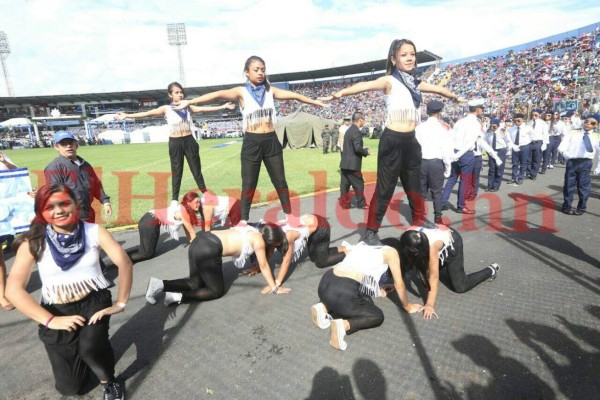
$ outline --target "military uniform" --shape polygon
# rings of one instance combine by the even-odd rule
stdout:
[[[333,153],[338,152],[338,144],[339,134],[338,130],[334,125],[334,129],[331,132],[331,152]]]
[[[322,131],[322,142],[323,154],[327,154],[329,151],[329,147],[331,142],[332,130],[326,125],[324,129]]]

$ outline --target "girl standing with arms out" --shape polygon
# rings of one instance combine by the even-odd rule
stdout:
[[[465,101],[453,93],[442,87],[423,82],[416,78],[417,62],[417,54],[416,47],[412,41],[405,39],[393,41],[388,52],[385,76],[372,81],[358,83],[321,99],[326,101],[360,93],[367,91],[383,91],[387,110],[386,126],[379,142],[378,152],[376,189],[370,204],[366,233],[363,239],[368,245],[379,245],[380,241],[377,234],[399,178],[407,195],[412,214],[413,224],[433,228],[434,224],[426,220],[424,199],[420,194],[421,147],[415,136],[415,128],[421,119],[420,107],[422,100],[422,92],[434,93],[458,101]]]
[[[323,107],[328,107],[319,101],[313,100],[303,95],[272,87],[268,79],[264,60],[257,56],[252,56],[246,60],[244,68],[247,81],[244,86],[218,91],[188,100],[183,100],[176,109],[184,109],[193,104],[213,102],[218,99],[239,103],[243,117],[243,125],[245,132],[241,154],[242,193],[241,198],[241,220],[248,221],[251,204],[256,188],[262,163],[264,163],[270,178],[278,194],[283,211],[287,215],[292,213],[288,186],[285,176],[283,157],[283,149],[277,138],[275,131],[276,115],[274,100],[297,100],[307,104]]]
[[[39,324],[39,337],[45,345],[54,376],[56,389],[63,395],[70,396],[77,394],[82,386],[89,367],[101,382],[104,399],[124,399],[124,393],[114,374],[115,358],[109,339],[109,326],[110,316],[124,311],[130,293],[132,282],[131,260],[106,229],[99,225],[81,221],[75,195],[68,186],[61,184],[43,185],[37,192],[34,209],[35,217],[28,232],[19,237],[15,242],[16,256],[7,284],[6,295],[18,310]],[[119,269],[119,285],[116,303],[112,302],[109,283],[102,274],[99,261],[99,249],[103,249]],[[26,290],[33,267],[37,264],[42,286],[42,304],[37,303]]]
[[[174,110],[173,105],[180,102],[186,97],[181,85],[175,81],[168,85],[168,97],[171,103],[149,111],[130,114],[119,112],[114,119],[118,120],[165,116],[170,131],[169,144],[169,152],[172,176],[172,205],[177,205],[183,172],[184,156],[187,161],[190,170],[200,191],[204,192],[207,190],[201,170],[201,163],[199,153],[199,146],[194,137],[192,131],[193,121],[190,113],[205,112],[236,108],[234,104],[228,103],[220,106],[208,107],[200,107],[192,106]]]

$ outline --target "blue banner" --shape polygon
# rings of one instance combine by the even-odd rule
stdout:
[[[17,168],[19,169],[6,170],[0,171],[0,236],[7,235],[14,235],[28,230],[30,223],[34,216],[34,199],[27,194],[32,191],[28,168]]]

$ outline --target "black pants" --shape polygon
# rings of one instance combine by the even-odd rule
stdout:
[[[196,237],[190,244],[188,253],[189,265],[189,278],[174,280],[167,280],[163,281],[165,292],[180,292],[183,296],[182,300],[187,301],[207,301],[217,299],[224,295],[224,280],[222,268],[222,257],[223,249],[222,244],[219,238],[210,232],[198,232]]]
[[[82,386],[89,367],[99,380],[106,381],[114,379],[115,356],[109,340],[109,316],[105,316],[95,324],[91,325],[86,324],[73,332],[49,329],[40,324],[38,334],[46,349],[55,379],[55,387],[62,395],[69,396],[77,395]],[[97,312],[112,305],[111,292],[106,289],[95,291],[79,301],[67,304],[41,305],[55,316],[62,316],[79,315],[88,320]]]
[[[399,177],[407,195],[412,214],[413,224],[419,224],[425,219],[424,200],[420,193],[420,173],[422,154],[420,145],[415,136],[415,132],[401,133],[385,128],[380,139],[378,149],[377,172],[377,179],[376,188],[370,204],[367,229],[378,231],[395,189]]]
[[[337,247],[329,247],[331,230],[329,223],[325,218],[319,215],[315,215],[318,222],[318,228],[309,236],[307,244],[309,256],[310,260],[314,262],[317,268],[325,268],[340,263],[345,257],[345,253],[338,251]]]
[[[244,138],[241,153],[241,171],[242,183],[241,206],[241,219],[248,220],[251,205],[258,181],[261,165],[264,162],[271,180],[277,192],[284,214],[291,214],[291,206],[289,196],[289,191],[285,176],[283,156],[283,149],[277,138],[275,132],[263,134],[250,133],[246,132]]]
[[[138,252],[129,255],[133,262],[137,262],[150,259],[154,257],[156,248],[160,234],[161,222],[150,212],[145,213],[138,222],[139,238],[140,243]]]
[[[340,205],[345,208],[350,208],[353,196],[356,198],[356,206],[361,207],[365,206],[366,202],[364,195],[364,180],[361,171],[345,169],[341,169],[340,194]],[[350,185],[355,190],[349,193]]]
[[[198,144],[192,135],[187,136],[174,138],[175,137],[169,137],[169,153],[171,165],[172,179],[172,200],[178,200],[183,172],[184,157],[185,157],[191,172],[198,187],[202,192],[206,192],[206,187],[203,176],[201,172],[201,164]]]
[[[466,275],[464,268],[464,264],[463,243],[462,238],[458,232],[451,227],[452,236],[454,240],[454,250],[450,249],[447,256],[444,260],[444,263],[440,265],[440,268],[446,268],[450,279],[451,289],[458,293],[463,293],[469,291],[479,284],[489,279],[492,275],[492,269],[487,267],[477,272]]]
[[[434,217],[439,219],[442,215],[442,195],[444,184],[444,171],[445,167],[443,161],[440,159],[422,159],[420,178],[421,180],[421,193],[424,198],[426,197],[428,192],[431,190],[434,210]]]
[[[349,321],[350,329],[346,333],[349,335],[360,330],[378,327],[384,322],[384,316],[382,310],[375,305],[371,297],[365,294],[360,291],[360,283],[348,278],[337,277],[334,273],[332,268],[323,275],[318,288],[318,294],[321,301],[325,306],[331,316],[335,319],[341,318]]]

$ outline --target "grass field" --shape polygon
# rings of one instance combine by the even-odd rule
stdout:
[[[165,207],[170,199],[171,186],[170,175],[170,166],[167,143],[154,143],[150,144],[133,144],[98,146],[81,146],[77,152],[101,173],[101,178],[106,192],[111,198],[114,214],[112,218],[107,222],[107,226],[127,225],[137,221],[146,211],[155,207]],[[323,155],[320,148],[294,150],[286,149],[284,153],[286,176],[290,190],[300,195],[331,188],[339,188],[339,169],[340,153]],[[202,171],[208,188],[219,195],[228,194],[237,197],[241,187],[240,168],[241,141],[218,149],[213,147],[230,141],[232,139],[200,140]],[[45,167],[58,154],[53,148],[47,149],[34,149],[8,150],[4,152],[20,167],[29,167],[33,187],[40,185],[39,179],[44,179],[41,173]],[[254,203],[267,201],[267,195],[274,190],[264,166],[261,171],[258,187],[259,194],[255,195]],[[363,160],[363,171],[376,171],[376,159],[378,140],[365,139],[364,145],[371,150],[371,155]],[[187,190],[197,190],[192,175],[185,164],[180,199]],[[365,180],[374,179],[374,175],[366,173]],[[141,194],[152,198],[135,198]],[[326,177],[315,179],[315,175]]]

